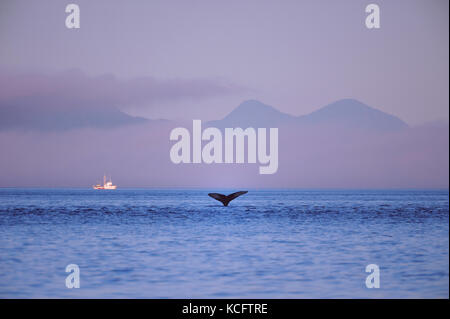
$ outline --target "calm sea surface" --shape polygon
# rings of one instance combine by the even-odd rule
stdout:
[[[208,190],[170,190],[124,189],[105,191],[73,189],[0,189],[0,298],[62,297],[67,298],[285,298],[449,298],[449,191],[309,191],[251,190],[225,207],[207,196]],[[381,288],[376,289],[365,288],[367,264],[377,264],[380,269]],[[80,289],[68,289],[65,285],[67,264],[77,264],[80,269]]]

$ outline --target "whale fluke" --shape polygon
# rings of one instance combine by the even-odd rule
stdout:
[[[217,193],[209,193],[208,195],[213,198],[221,202],[224,206],[228,206],[229,202],[238,197],[242,195],[247,193],[249,191],[238,191],[240,192],[236,192],[229,195],[225,195]]]

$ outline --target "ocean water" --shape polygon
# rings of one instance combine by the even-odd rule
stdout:
[[[0,298],[7,298],[449,298],[449,191],[349,191],[251,190],[225,207],[207,196],[208,190],[176,190],[120,189],[113,191],[101,191],[77,189],[0,189]],[[77,264],[80,269],[80,289],[68,289],[65,285],[67,264]],[[377,264],[380,270],[380,288],[366,289],[367,264]]]

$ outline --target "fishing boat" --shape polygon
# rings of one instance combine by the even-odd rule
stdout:
[[[93,189],[98,189],[113,190],[117,188],[117,186],[112,184],[111,176],[109,181],[106,181],[106,176],[104,175],[103,181],[103,185],[99,184],[93,185]]]

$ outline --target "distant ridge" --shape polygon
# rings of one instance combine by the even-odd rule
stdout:
[[[387,131],[397,130],[406,128],[409,126],[399,118],[371,107],[355,99],[341,99],[307,115],[298,117],[299,123],[301,124],[316,125],[320,124],[321,125],[343,126],[349,128],[362,128],[374,130]]]
[[[303,127],[320,126],[340,127],[348,129],[362,129],[380,131],[390,131],[401,130],[409,126],[399,118],[376,109],[354,99],[342,99],[309,114],[300,116],[294,116],[279,111],[272,107],[255,100],[247,100],[242,103],[225,117],[221,120],[207,122],[208,125],[218,127],[278,127],[286,125]]]
[[[228,127],[239,127],[243,128],[252,127],[268,127],[327,128],[343,128],[349,130],[366,130],[384,132],[400,130],[409,126],[399,118],[376,109],[354,99],[342,99],[309,114],[300,116],[295,116],[281,112],[273,107],[255,100],[248,100],[243,102],[226,116],[222,119],[208,122],[204,125],[221,128]],[[0,130],[18,129],[46,131],[58,131],[89,127],[96,128],[114,128],[119,126],[155,122],[155,120],[131,116],[114,107],[105,105],[87,105],[80,101],[54,101],[50,104],[41,103],[36,104],[34,99],[28,98],[22,98],[0,104]]]
[[[237,107],[224,118],[221,120],[212,121],[208,122],[209,125],[217,127],[267,127],[279,125],[291,124],[296,122],[296,118],[293,116],[279,111],[271,106],[262,103],[256,100],[246,100]]]
[[[82,128],[112,128],[126,125],[143,123],[150,121],[144,118],[131,116],[123,112],[116,108],[107,106],[89,106],[80,104],[75,106],[63,102],[58,105],[43,105],[36,106],[31,99],[23,99],[12,101],[5,105],[0,105],[0,131],[14,129],[45,131],[58,131]]]

